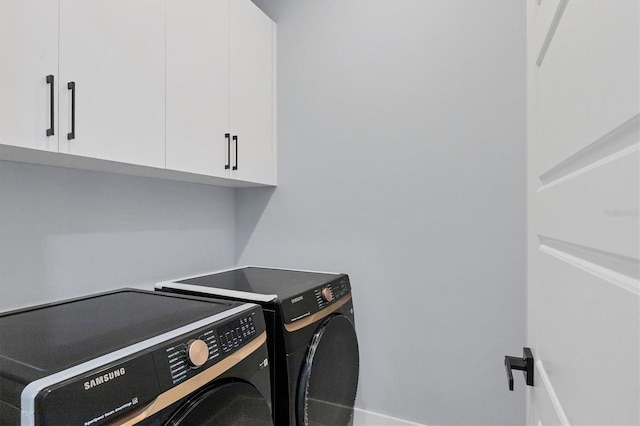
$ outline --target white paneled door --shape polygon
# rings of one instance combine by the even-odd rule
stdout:
[[[535,385],[527,393],[527,420],[529,424],[561,424],[636,425],[640,423],[640,243],[639,210],[640,191],[639,120],[640,1],[634,0],[528,0],[528,343],[535,357]],[[525,384],[516,379],[516,386]]]

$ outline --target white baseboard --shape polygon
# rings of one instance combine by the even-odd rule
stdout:
[[[355,407],[354,412],[354,417],[353,426],[426,426],[421,424],[385,415],[361,409]]]

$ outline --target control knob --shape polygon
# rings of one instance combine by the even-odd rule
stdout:
[[[326,287],[322,289],[321,294],[323,298],[326,302],[331,302],[334,300],[334,296],[332,291],[330,287]]]
[[[187,343],[187,349],[186,353],[189,364],[196,368],[200,367],[208,360],[209,356],[209,349],[206,343],[203,340],[197,339],[196,340],[192,340]]]

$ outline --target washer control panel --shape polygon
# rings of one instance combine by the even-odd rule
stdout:
[[[228,353],[237,348],[243,345],[246,341],[251,340],[256,333],[256,330],[253,317],[251,316],[246,316],[239,319],[219,327],[218,331],[219,335],[219,339],[223,353]]]
[[[154,359],[162,358],[158,362],[165,365],[159,370],[163,370],[168,374],[159,374],[159,380],[164,389],[170,388],[198,374],[203,370],[215,364],[223,359],[228,355],[243,346],[265,330],[264,320],[260,307],[250,310],[234,316],[220,323],[204,327],[197,331],[176,339],[169,345],[160,350],[154,351]]]
[[[220,356],[220,351],[214,329],[205,330],[194,339],[184,339],[179,343],[166,348],[166,354],[172,381],[174,385],[186,379],[189,375],[190,370],[197,369],[205,365],[208,360],[214,360]],[[202,342],[197,344],[201,350],[196,363],[192,359],[191,349],[196,342]],[[203,346],[206,346],[205,353],[206,359],[202,361],[202,352]]]
[[[349,278],[346,274],[341,274],[334,280],[306,292],[282,301],[281,308],[284,320],[288,324],[303,319],[330,306],[349,294],[351,290],[350,285]]]

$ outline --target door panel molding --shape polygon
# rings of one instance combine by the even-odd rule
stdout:
[[[537,383],[543,382],[543,387],[552,404],[556,415],[558,419],[563,426],[570,426],[570,423],[562,406],[549,377],[542,361],[538,360],[535,363],[536,370],[541,380],[538,380]],[[534,352],[534,358],[537,358],[537,356]]]
[[[640,261],[630,257],[564,241],[544,236],[538,235],[540,241],[539,250],[564,262],[591,274],[634,294],[640,296]]]
[[[568,4],[569,0],[560,0],[553,18],[551,23],[548,29],[544,40],[540,48],[536,63],[539,68],[543,62],[550,45],[556,33],[556,31],[564,14],[566,8]]]
[[[634,116],[609,132],[539,176],[542,185],[539,191],[566,180],[601,166],[638,150],[640,146],[640,113]]]

